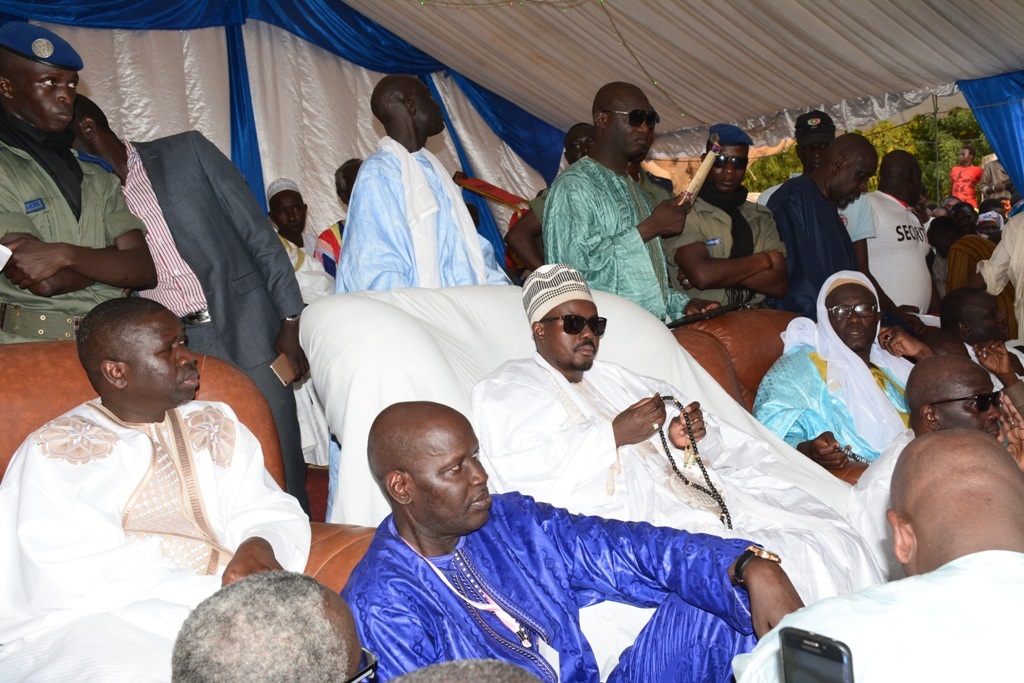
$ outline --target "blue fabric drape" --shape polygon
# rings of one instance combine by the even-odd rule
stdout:
[[[499,267],[504,267],[505,249],[503,239],[485,199],[481,195],[463,190],[462,194],[465,201],[477,207],[479,218],[478,232],[488,240],[494,248]],[[427,85],[433,97],[439,103],[446,127],[453,141],[460,164],[464,173],[473,176],[472,167],[450,118],[442,97],[430,75],[421,78]]]
[[[964,94],[985,135],[1018,191],[1024,190],[1024,70],[981,79],[958,81],[957,85]]]
[[[530,114],[507,100],[487,90],[459,73],[449,70],[450,74],[474,107],[492,130],[519,156],[542,175],[548,186],[552,183],[559,170],[563,148],[564,132]]]
[[[227,49],[229,70],[231,144],[231,154],[232,160],[242,173],[260,205],[266,210],[267,206],[259,145],[248,73],[241,25],[226,26]]]
[[[233,34],[229,27],[238,27],[249,18],[271,23],[355,64],[382,73],[406,73],[421,76],[447,69],[443,64],[338,0],[179,0],[170,3],[165,0],[0,0],[0,20],[17,18],[94,28],[149,30],[185,30],[213,26],[229,26],[228,37],[232,111],[232,160],[241,168],[258,199],[264,195],[259,158],[241,31]],[[449,72],[491,129],[522,159],[538,171],[550,185],[561,160],[562,132],[515,105],[455,72]],[[505,251],[499,239],[495,250]],[[463,156],[463,169],[470,170]]]
[[[371,70],[389,74],[404,73],[421,76],[446,69],[444,65],[338,0],[246,0],[246,16],[283,28],[314,44],[355,64]],[[447,70],[487,124],[514,152],[542,175],[548,184],[552,182],[560,166],[564,133],[503,98],[489,91],[458,73]]]
[[[171,3],[166,0],[0,0],[0,12],[11,15],[7,18],[31,19],[53,23],[94,28],[147,30],[152,29],[185,30],[217,26],[239,25],[244,22],[243,0],[175,0]]]

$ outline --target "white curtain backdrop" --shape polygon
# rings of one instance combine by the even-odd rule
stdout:
[[[106,113],[114,131],[124,138],[144,141],[192,129],[200,130],[225,153],[230,155],[230,106],[225,31],[221,28],[210,28],[191,31],[133,31],[77,28],[63,25],[42,24],[70,42],[82,56],[84,68],[80,74],[80,91],[95,101]]]
[[[336,196],[333,178],[336,167],[351,157],[364,158],[375,151],[383,130],[369,112],[370,93],[384,74],[363,69],[272,25],[250,20],[242,27],[265,183],[283,176],[296,180],[309,207],[306,230],[314,235],[345,214]],[[230,107],[225,34],[221,27],[187,31],[138,31],[91,29],[43,24],[69,41],[81,53],[84,63],[80,91],[96,101],[106,113],[115,132],[131,140],[148,140],[197,128],[230,157]],[[520,159],[485,124],[453,81],[436,74],[435,80],[477,176],[529,199],[545,185],[541,177]],[[429,141],[428,148],[453,172],[461,168],[448,132]],[[510,214],[499,207],[495,217],[504,231]]]

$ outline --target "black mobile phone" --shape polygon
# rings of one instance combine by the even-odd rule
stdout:
[[[797,628],[787,627],[780,630],[781,650],[781,663],[784,683],[854,683],[852,655],[848,646],[843,642]]]

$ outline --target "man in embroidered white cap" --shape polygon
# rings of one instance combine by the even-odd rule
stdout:
[[[259,442],[225,404],[193,400],[200,381],[195,358],[186,345],[182,321],[160,304],[147,298],[121,298],[100,304],[83,320],[77,339],[80,359],[100,399],[84,403],[40,428],[16,451],[0,487],[0,675],[5,681],[72,680],[168,681],[171,676],[171,654],[175,636],[191,609],[224,585],[248,575],[274,569],[303,570],[309,553],[310,527],[297,501],[277,487],[266,471]]]
[[[577,270],[562,264],[543,266],[524,282],[523,301],[537,350],[532,358],[509,361],[479,383],[472,392],[472,417],[495,491],[519,491],[574,512],[630,521],[640,521],[729,537],[751,538],[782,555],[788,574],[805,602],[854,591],[882,580],[880,572],[863,541],[832,508],[769,473],[775,458],[765,443],[703,410],[677,388],[596,359],[604,329],[616,321],[600,317],[586,282]],[[607,654],[635,635],[649,613],[616,607],[615,619],[607,619]],[[697,453],[689,448],[691,436],[697,441]]]
[[[394,75],[383,78],[371,94],[371,112],[383,125],[387,135],[380,140],[379,149],[362,163],[353,189],[346,228],[346,239],[336,274],[336,291],[385,290],[406,287],[442,287],[483,284],[511,284],[497,263],[492,245],[479,235],[450,172],[424,146],[428,138],[444,131],[444,120],[438,103],[432,99],[428,87],[414,76]]]
[[[267,188],[268,214],[279,235],[301,249],[311,258],[314,254],[317,238],[305,232],[305,227],[308,208],[295,181],[289,178],[282,177],[273,181]]]

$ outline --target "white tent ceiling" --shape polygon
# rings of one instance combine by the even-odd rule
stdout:
[[[921,101],[934,90],[959,80],[995,75],[1024,68],[1024,2],[1017,0],[473,0],[442,2],[429,0],[345,0],[348,4],[425,52],[546,121],[563,129],[588,117],[593,95],[602,84],[623,79],[642,86],[663,118],[662,132],[724,121],[746,124],[765,143],[791,132],[793,116],[777,114],[830,104],[841,128],[861,126]]]

